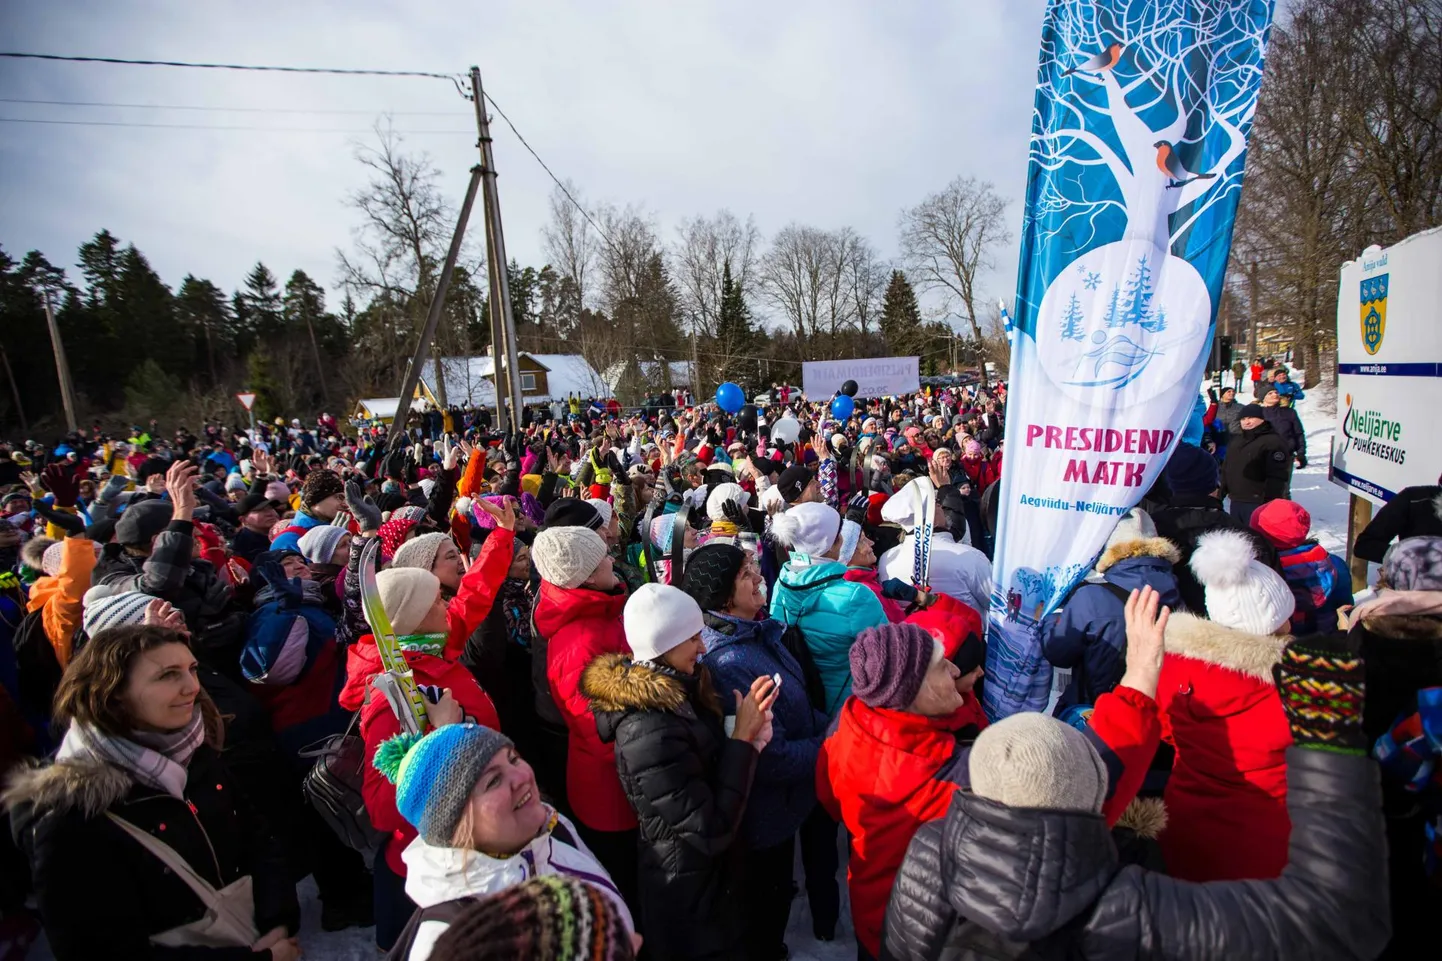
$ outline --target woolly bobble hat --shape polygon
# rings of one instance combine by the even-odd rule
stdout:
[[[693,598],[704,611],[719,611],[727,605],[735,589],[735,583],[746,561],[746,552],[733,544],[714,542],[705,545],[694,551],[686,561],[683,576],[682,589]]]
[[[1164,470],[1164,475],[1168,488],[1175,494],[1209,494],[1218,489],[1220,483],[1217,462],[1210,454],[1195,445],[1179,442]]]
[[[689,593],[673,586],[655,583],[641,584],[626,601],[623,613],[623,623],[627,642],[636,660],[655,660],[668,651],[701,632],[703,626],[702,609]]]
[[[585,501],[592,506],[596,511],[600,519],[600,524],[597,529],[608,526],[612,518],[614,511],[612,504],[604,499],[598,498],[590,498]]]
[[[1387,584],[1394,590],[1442,591],[1442,537],[1432,536],[1419,536],[1404,539],[1391,546],[1384,556],[1382,567]]]
[[[333,495],[344,495],[344,484],[337,472],[325,468],[311,471],[306,477],[301,490],[302,505],[311,508]]]
[[[375,753],[372,765],[396,787],[396,808],[403,817],[414,826],[427,843],[439,847],[450,847],[453,836],[473,790],[483,771],[497,753],[512,744],[509,738],[497,731],[475,723],[458,723],[441,726],[424,735],[400,734],[382,742]]]
[[[744,519],[749,496],[745,490],[735,483],[721,483],[708,493],[706,504],[706,514],[712,522],[723,521],[738,523]]]
[[[1016,713],[987,727],[974,742],[968,762],[973,794],[1009,807],[1079,812],[1099,814],[1106,797],[1108,778],[1104,763],[1083,732],[1042,713]]]
[[[511,961],[525,958],[534,961],[631,961],[634,957],[629,926],[616,902],[595,886],[566,875],[542,875],[470,902],[437,940],[430,956],[431,961]]]
[[[164,531],[171,520],[174,511],[170,502],[156,499],[151,499],[132,504],[125,509],[117,522],[115,534],[117,542],[123,545],[149,545],[150,539]]]
[[[419,535],[404,543],[395,552],[391,561],[391,568],[417,568],[428,572],[433,567],[437,554],[450,535],[438,532]]]
[[[1308,539],[1311,526],[1310,512],[1292,500],[1278,499],[1266,503],[1252,513],[1249,523],[1251,528],[1259,533],[1278,550],[1288,550],[1299,546]]]
[[[781,544],[795,551],[813,556],[824,555],[836,541],[841,528],[841,515],[829,505],[818,503],[804,503],[791,506],[784,512],[775,516],[772,521],[773,536]]]
[[[921,688],[933,659],[939,660],[942,656],[942,647],[928,632],[912,624],[900,623],[868,628],[859,633],[851,647],[849,657],[853,683],[852,693],[870,707],[904,710],[913,702]]]
[[[64,551],[63,542],[55,541],[44,548],[41,558],[40,569],[46,575],[52,577],[58,575],[62,563]]]
[[[589,577],[601,563],[606,554],[606,544],[595,531],[585,527],[549,527],[538,533],[532,546],[533,563],[544,581],[566,589],[576,588]]]
[[[308,563],[328,564],[341,541],[348,533],[345,528],[327,524],[313,527],[299,538],[298,545],[302,555]]]
[[[86,591],[83,600],[82,627],[86,635],[93,638],[96,634],[108,628],[138,625],[142,623],[146,606],[156,598],[140,592],[102,593],[108,588],[96,587]]]
[[[396,634],[401,636],[415,633],[434,603],[441,590],[440,581],[430,571],[409,567],[382,570],[377,576],[377,584],[383,609],[389,618]]]
[[[1245,534],[1232,530],[1218,530],[1200,536],[1190,561],[1190,567],[1204,589],[1207,618],[1224,626],[1254,634],[1272,634],[1287,624],[1295,608],[1295,597],[1281,576],[1255,558],[1251,542]]]

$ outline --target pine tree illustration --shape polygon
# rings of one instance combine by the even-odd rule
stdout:
[[[1106,328],[1113,328],[1123,326],[1127,322],[1119,308],[1120,287],[1114,286],[1112,295],[1109,300],[1105,323]]]
[[[1152,318],[1142,323],[1142,328],[1152,333],[1160,333],[1167,329],[1166,312],[1165,308],[1161,308],[1157,310]]]
[[[1150,269],[1146,256],[1139,258],[1136,270],[1132,277],[1127,283],[1126,301],[1122,311],[1122,324],[1138,324],[1147,329],[1147,324],[1152,318],[1151,303],[1153,296],[1150,278]]]
[[[1070,340],[1081,341],[1085,340],[1084,321],[1084,316],[1077,296],[1075,292],[1071,296],[1067,310],[1062,320],[1061,338]]]

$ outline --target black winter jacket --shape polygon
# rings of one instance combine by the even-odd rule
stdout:
[[[1291,476],[1293,452],[1288,441],[1276,432],[1270,422],[1265,422],[1250,430],[1244,430],[1239,439],[1234,438],[1222,463],[1221,486],[1223,496],[1247,503],[1261,503],[1286,496]]]
[[[1280,574],[1281,570],[1275,549],[1264,537],[1228,513],[1220,500],[1205,494],[1171,494],[1167,506],[1153,511],[1151,515],[1159,534],[1177,546],[1180,556],[1174,567],[1182,600],[1187,609],[1200,615],[1205,613],[1204,590],[1188,565],[1201,535],[1216,530],[1237,530],[1249,537],[1256,558]]]
[[[958,792],[944,821],[924,825],[912,840],[887,910],[882,959],[967,961],[986,958],[1064,958],[1079,961],[1187,961],[1287,959],[1298,961],[1359,961],[1376,957],[1389,937],[1386,860],[1377,765],[1368,758],[1293,747],[1288,750],[1288,807],[1293,823],[1287,868],[1277,880],[1198,883],[1180,881],[1138,866],[1121,867],[1113,840],[1102,817],[1083,813],[1014,808]]]
[[[1417,613],[1398,613],[1370,616],[1363,604],[1357,609],[1361,617],[1351,630],[1359,635],[1366,668],[1366,698],[1364,708],[1364,729],[1370,744],[1395,726],[1398,719],[1416,712],[1418,691],[1442,686],[1442,617]],[[1384,772],[1382,782],[1388,846],[1394,939],[1382,959],[1418,957],[1417,948],[1434,941],[1438,918],[1442,916],[1442,887],[1426,876],[1427,826],[1436,809],[1428,810],[1435,800],[1410,789],[1400,776]]]
[[[97,959],[155,959],[159,961],[257,961],[249,948],[167,948],[150,945],[150,936],[202,918],[204,907],[188,886],[105,815],[108,810],[173,847],[202,876],[219,889],[248,874],[253,878],[256,927],[261,935],[280,925],[294,933],[300,921],[295,887],[288,873],[284,849],[252,808],[215,750],[202,745],[190,759],[184,801],[141,785],[118,768],[92,761],[60,761],[14,774],[5,795],[16,843],[29,858],[40,913],[56,961],[93,961]]]
[[[1291,454],[1306,456],[1306,442],[1305,431],[1295,408],[1282,406],[1264,408],[1264,417],[1289,446]]]
[[[1416,536],[1442,536],[1442,487],[1431,485],[1404,487],[1375,514],[1370,522],[1357,536],[1354,547],[1355,555],[1377,563],[1382,561],[1388,546],[1395,540]]]
[[[744,929],[739,889],[741,853],[738,835],[758,758],[750,744],[726,737],[720,707],[701,664],[690,678],[616,653],[595,659],[582,673],[581,690],[591,701],[602,742],[615,741],[618,775],[639,821],[639,893],[642,932],[650,955],[658,960],[744,958]]]

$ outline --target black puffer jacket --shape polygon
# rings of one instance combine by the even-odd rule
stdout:
[[[1277,880],[1191,883],[1120,863],[1103,818],[1081,813],[1012,808],[959,792],[945,820],[922,826],[912,841],[887,908],[882,959],[966,961],[995,958],[1061,958],[1091,961],[1190,961],[1275,959],[1360,961],[1375,958],[1389,937],[1386,856],[1377,765],[1368,758],[1293,747],[1288,750],[1288,807],[1293,824],[1287,868]]]
[[[622,786],[639,819],[639,892],[642,930],[649,953],[657,960],[742,958],[745,931],[739,896],[740,856],[739,830],[757,761],[757,752],[747,743],[726,737],[719,705],[700,664],[690,677],[613,653],[596,659],[584,670],[580,689],[591,700],[602,742],[615,741],[617,767]]]
[[[254,812],[214,749],[202,745],[190,759],[184,800],[140,785],[119,768],[91,761],[68,760],[13,774],[5,797],[16,842],[30,860],[40,914],[57,961],[89,961],[106,958],[224,961],[252,961],[266,957],[247,948],[158,948],[149,944],[149,937],[203,917],[204,907],[191,889],[156,858],[105,816],[109,811],[173,847],[209,883],[221,888],[246,875],[252,876],[256,926],[262,935],[278,925],[296,931],[300,914],[283,847]]]
[[[1261,425],[1242,432],[1240,438],[1233,438],[1222,465],[1221,478],[1222,495],[1242,502],[1259,504],[1274,499],[1286,497],[1291,477],[1293,451],[1290,441],[1279,435],[1270,422],[1264,420]]]
[[[1376,513],[1370,522],[1357,536],[1354,547],[1354,555],[1379,563],[1383,560],[1386,550],[1394,540],[1417,536],[1442,536],[1442,487],[1434,485],[1404,487]]]

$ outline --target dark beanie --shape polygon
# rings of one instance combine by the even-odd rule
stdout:
[[[1255,403],[1251,403],[1244,406],[1239,413],[1239,418],[1265,418],[1265,408],[1259,404]]]
[[[602,525],[602,518],[596,508],[584,500],[577,498],[559,498],[547,508],[542,524],[542,528],[561,527],[583,527],[598,531]]]
[[[542,875],[468,903],[436,941],[430,957],[434,961],[510,961],[524,958],[539,961],[629,961],[634,958],[630,932],[616,902],[598,886],[562,874]]]
[[[165,530],[172,518],[173,510],[170,502],[156,499],[150,499],[131,504],[121,515],[115,526],[115,540],[122,545],[148,545],[152,538]]]
[[[685,562],[682,587],[699,605],[703,611],[720,611],[727,605],[734,591],[736,581],[746,561],[746,552],[733,544],[712,543],[695,550]]]
[[[170,462],[158,457],[151,457],[143,461],[136,472],[136,482],[143,485],[149,477],[156,474],[165,475],[170,467]]]
[[[301,491],[301,500],[304,507],[310,508],[334,495],[344,495],[344,484],[339,474],[331,469],[319,469],[312,471],[306,475]]]
[[[786,504],[794,504],[802,494],[814,476],[807,468],[800,466],[793,466],[783,471],[776,483]]]
[[[937,644],[930,634],[916,625],[900,623],[866,629],[858,634],[850,650],[850,661],[854,695],[870,707],[900,710],[907,708],[915,699],[922,686]]]
[[[1219,487],[1219,475],[1216,461],[1209,453],[1194,445],[1180,442],[1168,462],[1163,475],[1170,490],[1175,494],[1210,494]]]

